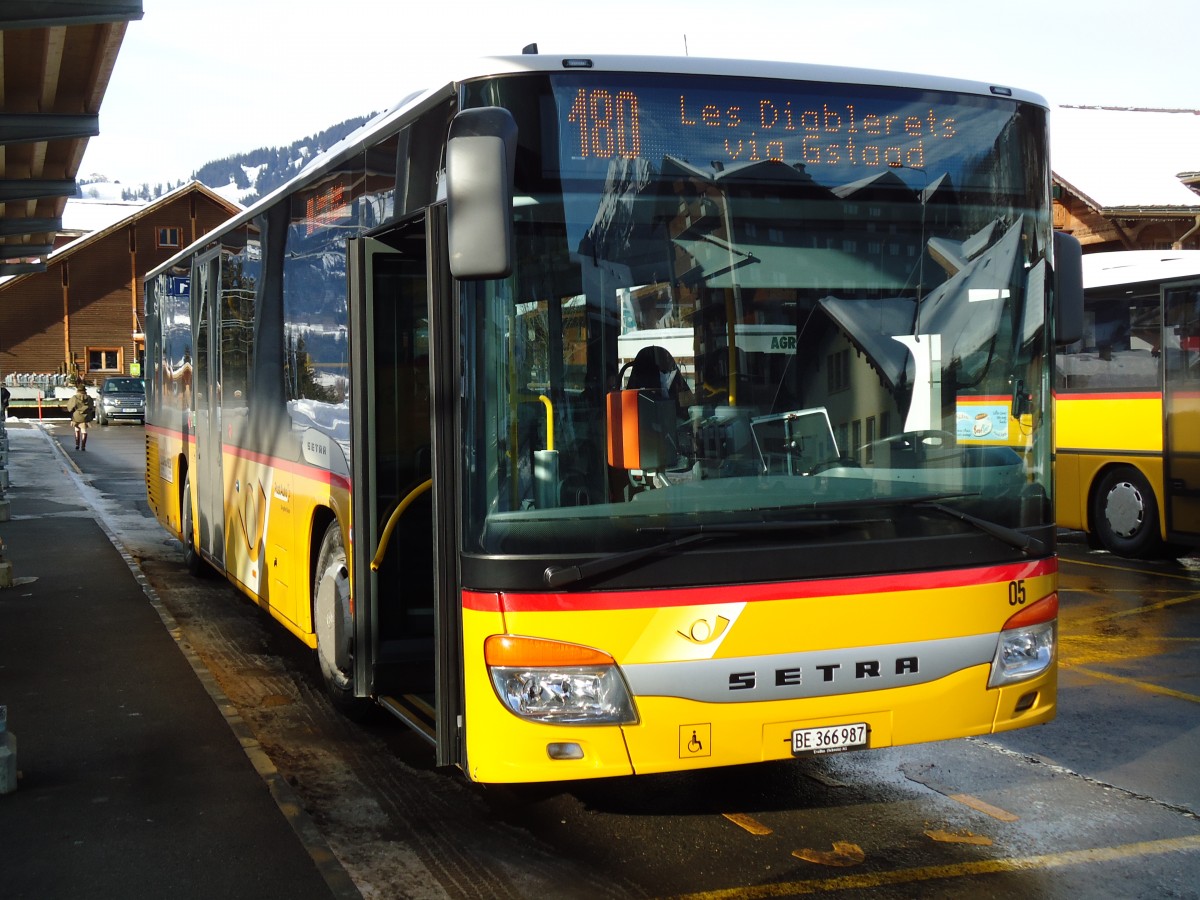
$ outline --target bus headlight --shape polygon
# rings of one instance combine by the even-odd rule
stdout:
[[[530,720],[548,723],[591,724],[630,724],[636,722],[636,713],[627,687],[616,663],[608,654],[583,646],[541,639],[494,634],[485,641],[485,659],[494,688],[499,698],[514,714]]]
[[[1056,653],[1056,632],[1058,603],[1057,594],[1051,594],[1011,617],[1005,624],[1000,634],[992,663],[988,688],[999,687],[1031,678],[1043,673],[1053,664]]]

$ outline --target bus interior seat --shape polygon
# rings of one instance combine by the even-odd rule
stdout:
[[[618,388],[608,394],[607,401],[608,447],[608,464],[616,469],[662,471],[678,459],[678,419],[685,411],[679,404],[688,388],[671,354],[661,346],[651,345],[641,349],[632,361],[622,366],[617,379]],[[628,378],[623,391],[620,387],[627,374]]]

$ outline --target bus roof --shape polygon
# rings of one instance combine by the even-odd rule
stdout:
[[[1046,100],[1037,94],[1012,87],[954,78],[881,70],[778,61],[726,58],[709,58],[680,56],[526,54],[485,57],[467,64],[437,83],[457,84],[502,74],[588,70],[767,78],[840,84],[882,85],[1010,98],[1048,108]],[[402,111],[429,91],[419,91],[410,95],[378,119],[382,120]]]
[[[1200,250],[1138,250],[1134,251],[1116,251],[1085,254],[1082,259],[1083,271],[1083,281],[1085,289],[1158,282],[1165,280],[1200,277]]]
[[[674,74],[709,74],[727,77],[778,78],[791,80],[870,85],[885,85],[1006,97],[1047,106],[1046,101],[1038,95],[1009,86],[996,85],[961,79],[891,71],[789,62],[725,58],[710,58],[679,56],[644,56],[536,54],[484,58],[479,64],[482,70],[455,80],[464,80],[507,72],[549,72],[576,69]]]
[[[485,57],[439,81],[438,87],[410,93],[393,108],[378,115],[306,164],[293,178],[178,253],[143,277],[145,282],[170,269],[228,229],[249,221],[300,185],[307,183],[400,127],[400,123],[452,93],[462,83],[498,75],[537,72],[555,72],[583,70],[640,73],[704,75],[781,79],[821,83],[895,87],[961,93],[1034,104],[1048,109],[1047,101],[1038,94],[1012,87],[954,78],[887,71],[790,62],[675,56],[599,56],[527,53],[521,55]]]

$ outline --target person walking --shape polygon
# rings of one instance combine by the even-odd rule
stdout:
[[[77,385],[76,393],[68,400],[67,409],[74,427],[75,439],[75,449],[86,452],[86,447],[89,424],[95,419],[96,412],[94,399],[87,393],[85,384],[81,381]]]

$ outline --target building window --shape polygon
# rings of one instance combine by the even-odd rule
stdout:
[[[827,393],[833,393],[849,389],[850,385],[850,352],[847,348],[827,355]]]
[[[88,373],[120,373],[120,350],[115,348],[89,348],[87,351]]]
[[[160,227],[156,229],[156,246],[159,248],[177,248],[181,246],[181,229],[177,227]]]

